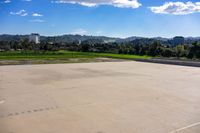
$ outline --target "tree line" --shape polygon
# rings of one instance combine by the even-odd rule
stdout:
[[[0,51],[23,51],[23,52],[32,50],[33,51],[37,52],[38,51],[44,51],[42,52],[48,51],[67,50],[72,51],[93,52],[100,52],[113,53],[124,54],[143,55],[147,55],[155,57],[168,57],[183,58],[196,59],[200,59],[200,42],[194,42],[190,45],[186,44],[175,45],[177,46],[163,44],[159,41],[157,40],[153,41],[150,43],[143,43],[139,41],[132,42],[128,42],[114,43],[116,42],[108,43],[104,43],[103,41],[99,40],[92,40],[92,39],[81,42],[76,41],[68,43],[58,42],[53,43],[53,42],[42,41],[40,44],[36,44],[33,42],[29,42],[28,39],[24,39],[20,41],[0,41]]]

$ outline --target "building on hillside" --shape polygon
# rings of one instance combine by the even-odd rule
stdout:
[[[37,44],[40,43],[40,35],[37,33],[32,33],[29,37],[29,42],[33,42]]]
[[[81,45],[82,41],[80,39],[78,42],[78,45]]]
[[[175,45],[179,45],[184,44],[185,40],[184,41],[184,37],[181,36],[177,36],[173,38],[173,44]]]

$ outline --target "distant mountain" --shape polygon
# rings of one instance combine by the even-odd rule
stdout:
[[[144,43],[151,42],[156,40],[160,41],[164,44],[166,44],[170,45],[170,42],[173,40],[170,38],[157,37],[151,38],[140,37],[134,36],[126,38],[119,38],[111,37],[101,36],[97,36],[79,35],[72,35],[68,34],[70,35],[51,36],[41,36],[41,41],[54,42],[62,43],[60,42],[68,43],[84,41],[88,40],[92,40],[96,42],[105,43],[110,43],[115,42],[119,43],[126,42],[134,42],[138,43],[140,42]],[[0,35],[0,41],[18,41],[22,40],[26,38],[29,38],[29,35],[16,35],[2,34],[4,35]],[[200,37],[186,37],[185,40],[185,42],[190,44],[195,41],[200,41]]]
[[[82,35],[84,36],[80,35],[62,35],[60,36],[41,36],[41,41],[56,42],[74,42],[78,41],[93,40],[101,40],[103,42],[116,42],[117,39],[118,39],[120,38],[115,38],[102,36],[90,36]],[[18,41],[22,40],[26,38],[29,38],[29,35],[14,35],[2,34],[4,35],[0,35],[0,41]]]
[[[124,40],[128,42],[131,41],[138,39],[143,39],[145,37],[141,37],[133,36],[131,37],[125,38]]]
[[[185,37],[183,38],[187,41],[188,40],[196,41],[200,41],[200,37]]]
[[[45,40],[59,42],[70,42],[79,41],[83,41],[93,39],[108,40],[112,39],[112,38],[101,36],[90,36],[82,35],[84,36],[80,35],[64,35],[60,36],[51,36],[47,37],[43,36],[42,35],[41,40]]]
[[[200,39],[200,37],[185,37],[187,38],[198,39]]]
[[[20,41],[21,40],[29,37],[29,35],[16,35],[2,34],[4,35],[0,35],[0,41]]]
[[[157,37],[152,38],[160,41],[167,41],[171,39],[169,38]]]

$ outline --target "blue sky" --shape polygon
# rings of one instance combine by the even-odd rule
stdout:
[[[33,32],[39,33],[42,35],[52,35],[73,34],[102,35],[116,37],[141,36],[148,37],[155,37],[159,36],[166,37],[172,37],[177,35],[186,36],[200,36],[200,0],[190,0],[192,1],[184,0],[131,0],[133,1],[125,0],[0,0],[0,34],[29,34]]]

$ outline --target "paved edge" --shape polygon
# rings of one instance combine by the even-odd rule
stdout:
[[[196,61],[186,61],[176,60],[162,59],[134,59],[135,61],[144,62],[154,63],[163,64],[176,65],[185,66],[196,67],[200,67],[200,62]]]
[[[188,61],[178,60],[162,59],[154,59],[156,58],[152,59],[154,58],[150,59],[123,59],[115,60],[115,58],[113,58],[113,60],[97,61],[91,61],[95,63],[100,62],[119,62],[125,60],[129,61],[132,60],[140,62],[154,63],[161,64],[176,65],[183,66],[196,67],[200,67],[200,62],[198,61]],[[25,61],[25,62],[17,64],[8,64],[10,63],[4,64],[0,64],[0,66],[15,65],[33,65],[48,64],[61,64],[76,63],[91,63],[90,61],[88,62],[68,62],[52,63],[51,62],[45,63],[30,63],[29,61]],[[11,63],[13,61],[12,59]]]

